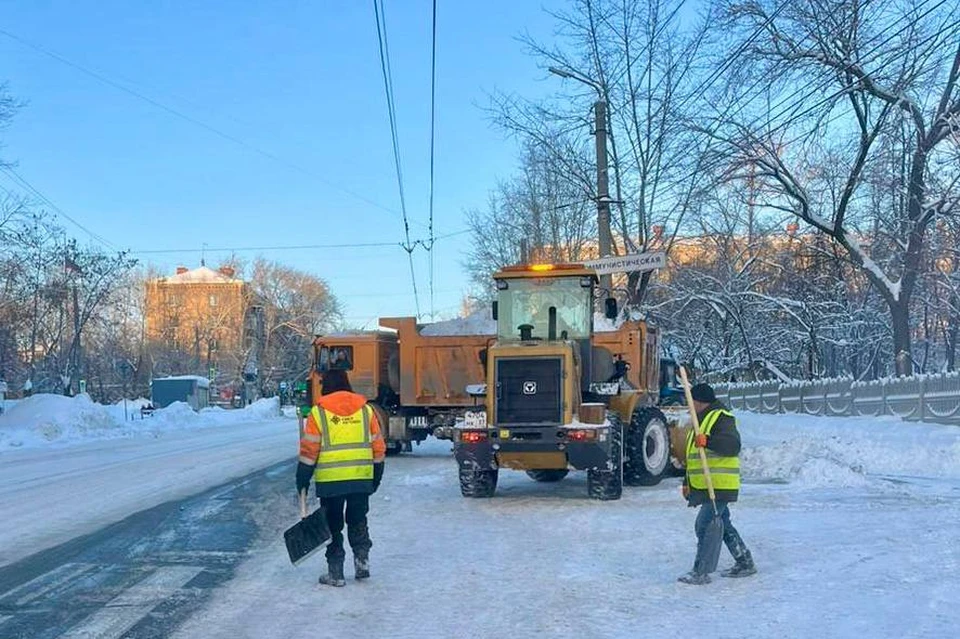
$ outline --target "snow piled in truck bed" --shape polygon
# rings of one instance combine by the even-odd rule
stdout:
[[[421,335],[428,336],[484,335],[495,335],[497,331],[497,321],[492,318],[491,309],[485,309],[466,316],[428,324],[422,327],[420,331]],[[599,313],[594,313],[594,331],[599,332],[613,332],[618,330],[623,323],[624,319],[611,320]]]
[[[277,398],[262,399],[243,409],[226,410],[217,407],[205,408],[198,413],[185,403],[177,402],[163,409],[158,409],[150,416],[141,419],[140,409],[147,401],[142,399],[126,401],[126,415],[123,401],[113,405],[104,405],[93,402],[87,394],[71,397],[49,394],[37,394],[22,400],[0,416],[0,451],[12,448],[28,448],[82,441],[137,436],[159,437],[162,432],[183,429],[203,428],[258,421],[278,417]]]
[[[420,333],[425,336],[485,335],[495,335],[497,330],[497,322],[492,317],[491,309],[485,309],[467,316],[433,323],[423,326]]]

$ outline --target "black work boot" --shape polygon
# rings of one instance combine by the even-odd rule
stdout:
[[[711,583],[711,579],[708,574],[700,573],[691,570],[689,573],[685,574],[678,578],[679,582],[691,585],[705,585]]]
[[[370,577],[369,564],[369,556],[365,553],[354,555],[355,577],[358,580],[368,579]]]
[[[721,577],[736,578],[746,577],[755,574],[757,570],[751,555],[750,551],[745,551],[745,553],[736,559],[735,565],[731,568],[721,572]]]
[[[346,583],[344,575],[344,566],[343,559],[338,560],[328,560],[328,573],[320,576],[319,581],[320,584],[338,587],[343,587]]]

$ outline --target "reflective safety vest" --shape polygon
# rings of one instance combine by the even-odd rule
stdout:
[[[718,455],[708,448],[704,448],[714,490],[722,490],[737,491],[740,487],[740,465],[738,456],[728,457]],[[692,428],[688,435],[686,444],[687,454],[686,472],[688,484],[692,489],[707,490],[707,486],[703,471],[703,467],[699,453],[694,443],[694,432]],[[716,409],[709,412],[705,417],[701,425],[701,431],[709,437],[715,424],[721,416],[735,417],[731,412],[720,409]]]
[[[313,406],[312,415],[320,430],[321,445],[314,473],[314,481],[318,483],[320,492],[322,497],[324,486],[339,482],[354,482],[367,485],[372,489],[374,474],[374,456],[371,442],[370,409],[367,405],[352,415],[344,416]]]

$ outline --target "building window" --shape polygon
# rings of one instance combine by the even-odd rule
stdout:
[[[218,296],[214,294],[210,294],[212,295],[209,295],[209,306],[212,307],[216,307],[218,304]]]

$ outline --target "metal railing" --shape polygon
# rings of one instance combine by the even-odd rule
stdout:
[[[922,421],[960,425],[960,372],[885,379],[867,382],[857,382],[849,378],[827,379],[786,383],[764,382],[725,384],[715,384],[716,396],[734,409],[765,413],[779,413],[792,412],[826,416],[876,416],[891,415],[910,421]]]

